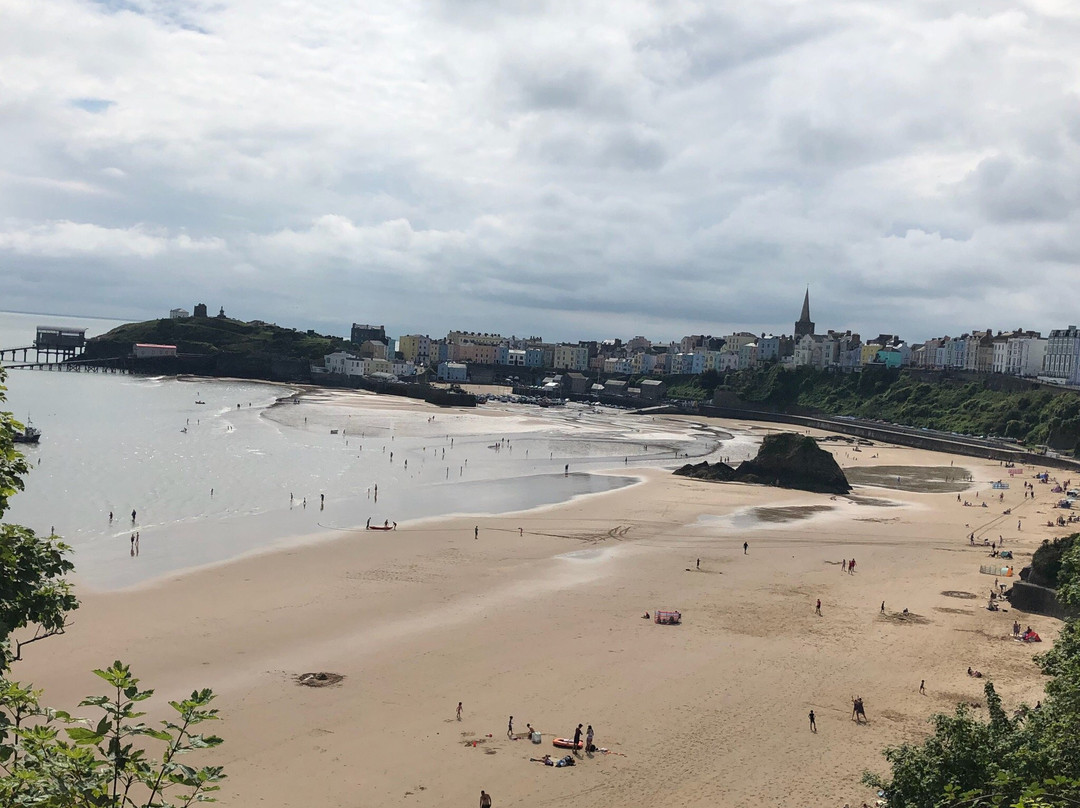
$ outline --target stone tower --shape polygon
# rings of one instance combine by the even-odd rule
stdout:
[[[809,293],[807,288],[805,295],[801,313],[799,320],[795,323],[794,330],[794,336],[796,341],[805,335],[813,335],[815,332],[815,323],[810,320]]]

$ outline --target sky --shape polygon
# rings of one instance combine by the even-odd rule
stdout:
[[[363,0],[0,0],[0,309],[148,319],[201,301],[232,316],[345,335],[351,322],[384,323],[391,335],[469,330],[568,340],[644,335],[656,341],[739,330],[790,333],[808,286],[816,328],[899,334],[911,341],[976,329],[1057,328],[1080,321],[1080,8],[1074,0],[758,0],[746,3],[619,0]]]

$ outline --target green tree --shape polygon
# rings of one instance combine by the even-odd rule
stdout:
[[[207,766],[195,769],[178,760],[188,752],[218,746],[222,739],[195,731],[199,724],[218,719],[211,690],[194,691],[188,699],[169,703],[174,715],[155,728],[142,723],[136,706],[151,697],[153,691],[140,689],[129,668],[119,661],[95,673],[111,687],[109,695],[86,698],[79,706],[96,708],[101,714],[97,720],[86,720],[41,705],[39,692],[6,678],[12,664],[20,660],[24,646],[64,632],[68,614],[79,605],[64,576],[74,567],[66,557],[69,548],[54,536],[42,538],[26,527],[0,523],[0,805],[8,808],[167,808],[211,801],[224,776],[221,767]],[[5,514],[10,496],[22,489],[28,465],[14,447],[13,432],[21,427],[8,412],[0,412],[0,520]],[[165,745],[159,756],[151,756],[146,745],[154,742]],[[0,404],[5,400],[4,375],[0,369]]]

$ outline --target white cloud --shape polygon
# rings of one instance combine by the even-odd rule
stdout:
[[[164,231],[137,226],[129,228],[107,228],[87,223],[60,221],[20,227],[16,225],[0,226],[0,250],[6,250],[21,256],[57,258],[74,258],[88,256],[119,259],[128,258],[153,259],[172,251],[192,253],[224,250],[224,240],[217,238],[192,238],[186,234],[170,235]]]
[[[630,334],[648,325],[660,339],[689,331],[789,329],[808,282],[819,326],[901,332],[912,338],[985,326],[1050,328],[1063,325],[1080,302],[1080,287],[1057,284],[1053,294],[1037,295],[1080,263],[1080,78],[1075,5],[1062,0],[908,3],[868,0],[751,3],[727,9],[686,0],[502,3],[485,0],[313,0],[301,9],[285,0],[6,0],[0,35],[0,115],[6,139],[0,158],[0,239],[11,307],[31,309],[76,287],[72,311],[109,314],[122,286],[126,312],[159,313],[162,300],[193,284],[237,314],[304,325],[380,317],[394,330],[499,329],[558,338]]]

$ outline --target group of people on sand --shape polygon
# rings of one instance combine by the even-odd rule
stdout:
[[[842,560],[842,570],[849,574],[853,574],[856,565],[856,561],[853,557],[850,561],[846,559]]]

